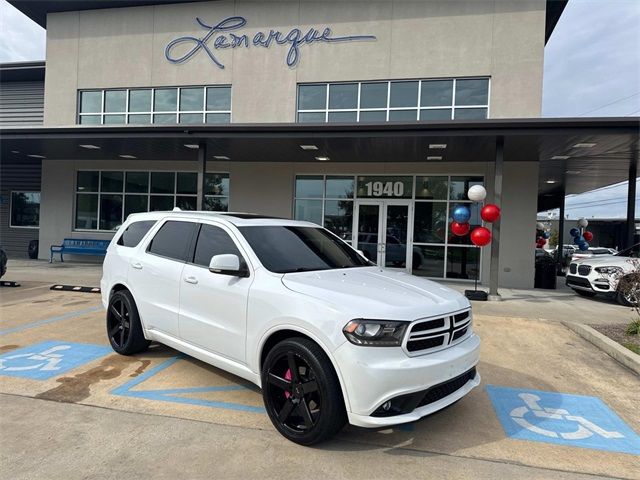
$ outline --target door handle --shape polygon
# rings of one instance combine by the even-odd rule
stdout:
[[[197,284],[198,282],[197,278],[193,276],[186,276],[185,278],[184,276],[184,281],[191,284]]]
[[[136,269],[141,270],[143,267],[141,263],[137,262],[133,262],[132,264],[131,262],[131,266]]]

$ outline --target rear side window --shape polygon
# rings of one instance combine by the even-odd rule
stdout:
[[[149,230],[156,223],[155,219],[151,221],[141,221],[132,223],[127,227],[118,240],[116,244],[127,247],[136,247]]]
[[[167,221],[158,231],[152,240],[148,248],[148,252],[158,255],[181,261],[186,262],[192,239],[198,224],[190,222]]]
[[[195,249],[194,264],[208,267],[213,256],[223,254],[235,254],[242,260],[242,256],[235,244],[227,232],[220,228],[212,225],[203,224],[200,231]]]

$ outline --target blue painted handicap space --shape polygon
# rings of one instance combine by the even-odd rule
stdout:
[[[39,380],[45,380],[63,373],[104,356],[112,352],[110,347],[97,345],[55,341],[46,341],[8,352],[0,356],[0,375],[29,378]]]
[[[640,454],[640,437],[601,400],[597,397],[574,395],[533,390],[511,388],[488,385],[486,389],[499,419],[505,432],[509,437],[526,440],[553,443],[570,446],[634,454]]]
[[[186,404],[242,411],[256,413],[266,413],[265,408],[233,402],[210,400],[189,396],[189,394],[197,394],[246,390],[253,389],[252,385],[235,384],[235,385],[212,386],[177,388],[169,389],[141,389],[135,388],[147,380],[173,365],[183,357],[172,357],[132,380],[112,390],[111,394],[152,400]]]

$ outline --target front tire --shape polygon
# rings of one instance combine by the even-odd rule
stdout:
[[[597,292],[594,292],[583,290],[574,289],[574,292],[581,296],[590,298],[595,297],[596,293]]]
[[[141,352],[147,349],[150,343],[144,336],[139,316],[135,302],[131,294],[128,290],[121,290],[112,294],[108,306],[106,322],[108,339],[114,351],[122,355],[130,355]]]
[[[304,338],[291,338],[276,344],[268,354],[264,362],[261,374],[263,398],[269,417],[276,429],[287,439],[302,445],[311,445],[327,440],[340,431],[346,422],[346,413],[342,394],[337,376],[329,359],[321,348],[316,343]]]
[[[633,274],[622,278],[619,282],[616,298],[619,304],[628,307],[635,307],[640,305],[640,278],[636,275]]]

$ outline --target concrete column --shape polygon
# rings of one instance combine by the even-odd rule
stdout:
[[[558,230],[558,234],[557,243],[558,245],[556,253],[557,271],[560,271],[562,267],[563,257],[564,232],[565,210],[565,200],[566,194],[564,186],[561,193],[561,200],[559,210]]]
[[[206,191],[205,186],[205,179],[207,168],[207,142],[199,142],[198,156],[199,176],[198,188],[197,209],[200,210],[204,210],[205,204],[205,195]]]
[[[625,247],[623,248],[629,248],[634,244],[635,224],[635,211],[636,189],[637,163],[635,159],[632,159],[630,164],[629,171],[628,189],[627,208],[626,232]]]
[[[500,235],[500,218],[492,226],[491,260],[490,273],[490,288],[489,297],[493,300],[499,300],[500,296],[498,292],[499,272],[499,257]],[[498,136],[496,140],[495,167],[494,180],[494,204],[501,208],[504,152],[504,137]]]

